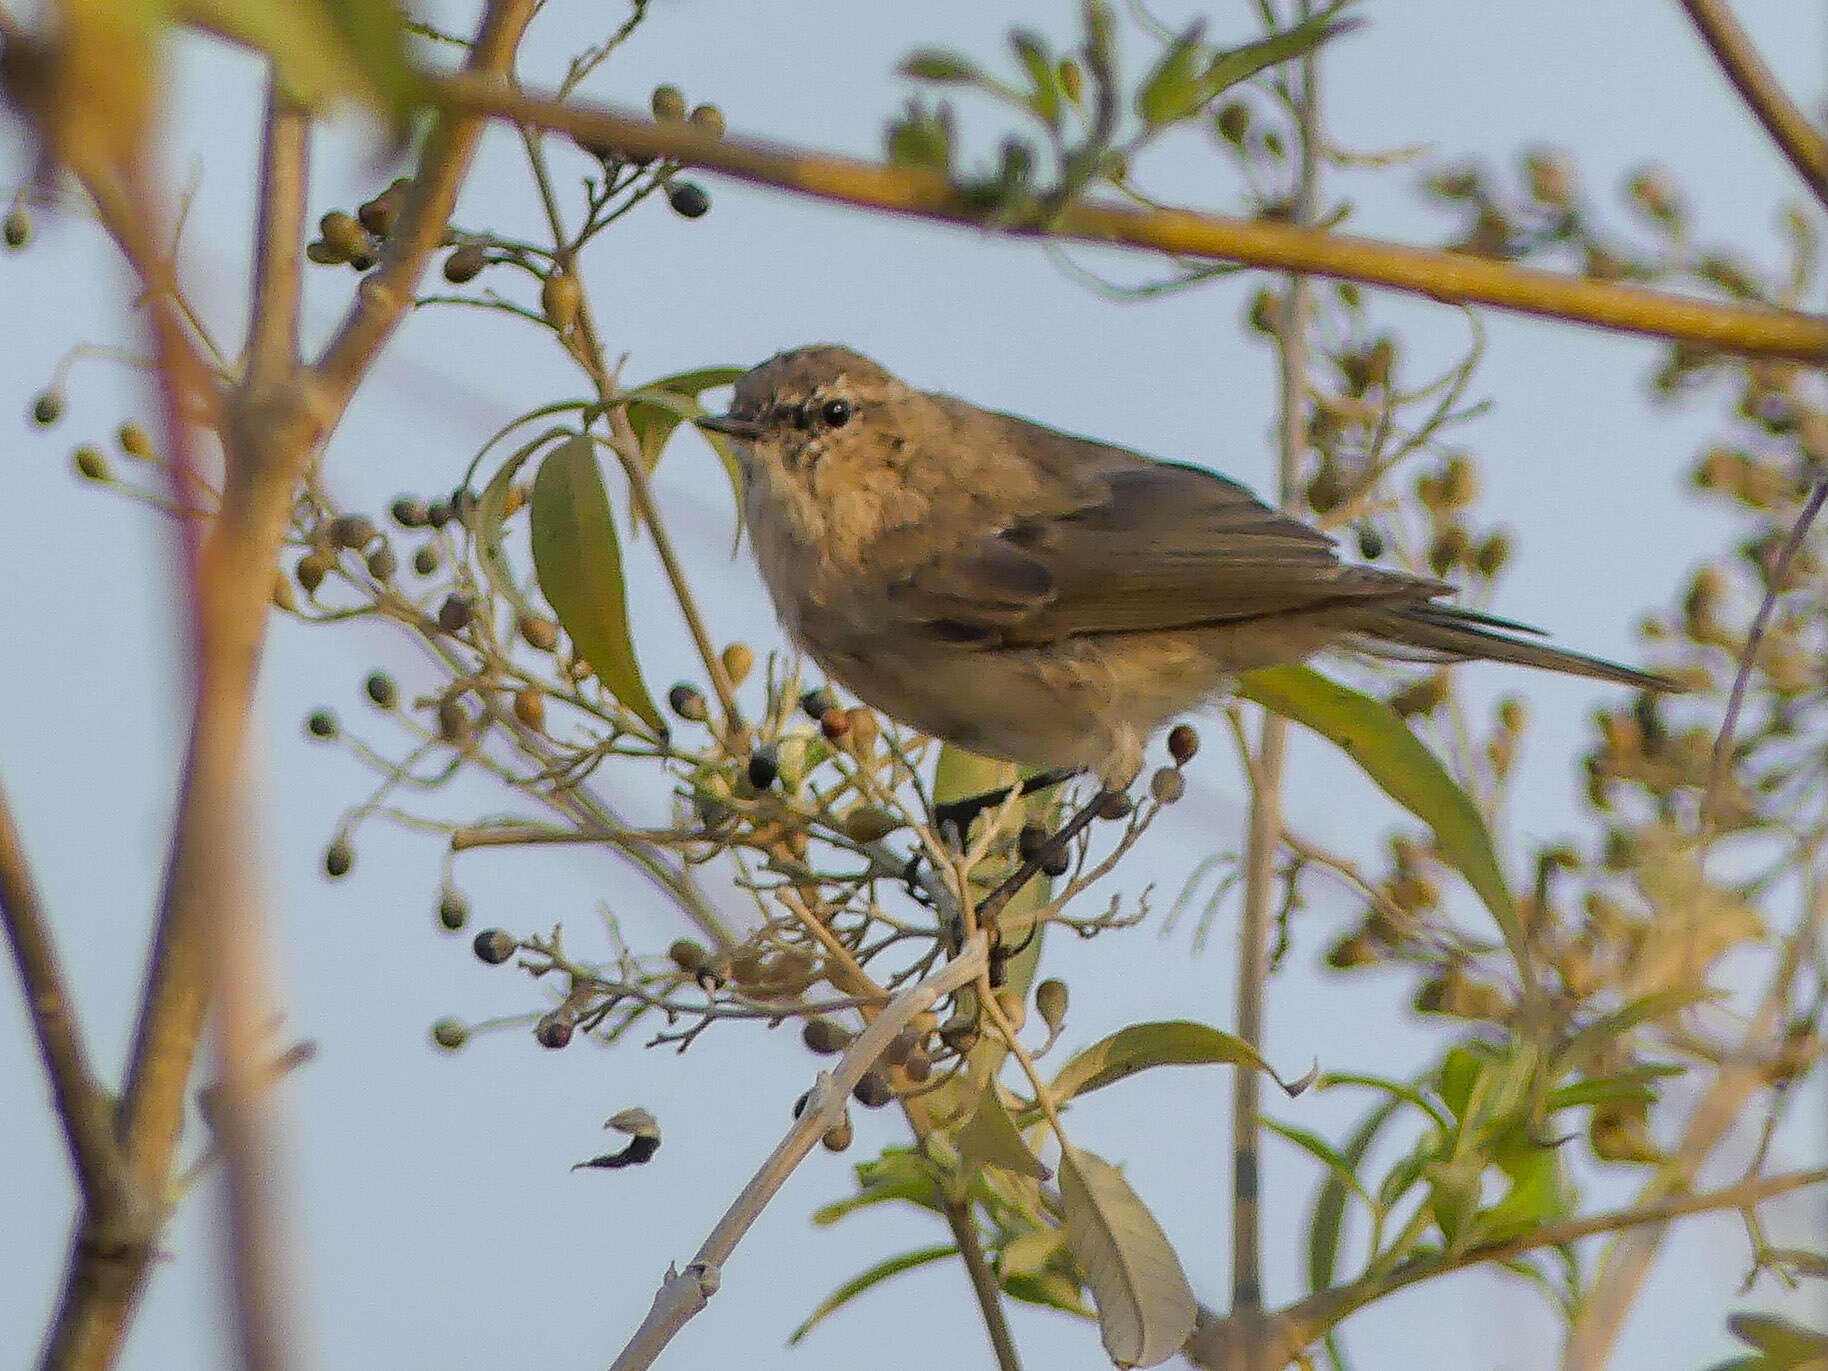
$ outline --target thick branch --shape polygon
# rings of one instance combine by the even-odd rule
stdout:
[[[327,425],[343,410],[364,373],[410,309],[430,254],[439,246],[487,119],[481,111],[446,113],[430,133],[399,222],[388,238],[380,265],[364,277],[357,300],[316,367]],[[538,5],[537,0],[490,0],[463,76],[465,89],[491,93],[497,99],[510,98],[509,81],[516,48]]]
[[[298,360],[299,305],[302,279],[302,250],[308,170],[309,122],[304,111],[289,101],[270,72],[264,132],[252,310],[244,372],[252,386],[263,387],[293,372]]]
[[[1819,202],[1828,207],[1828,140],[1789,98],[1723,0],[1679,0],[1692,22],[1729,81]]]
[[[717,140],[687,124],[657,124],[603,107],[544,100],[464,77],[443,84],[443,96],[449,107],[514,120],[649,158],[666,157],[821,199],[1020,236],[1043,236],[1152,249],[1192,258],[1221,259],[1399,289],[1454,303],[1481,304],[1629,333],[1666,338],[1738,353],[1816,361],[1828,352],[1828,319],[1799,312],[1693,299],[1612,283],[1572,278],[1458,254],[1404,246],[1267,221],[1243,220],[1180,210],[1145,210],[1104,203],[1073,204],[1052,217],[986,225],[966,195],[934,171],[877,164],[747,140]]]

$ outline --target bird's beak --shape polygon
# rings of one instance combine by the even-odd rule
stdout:
[[[693,421],[701,428],[743,440],[753,440],[762,434],[762,426],[755,421],[732,414],[700,416]]]

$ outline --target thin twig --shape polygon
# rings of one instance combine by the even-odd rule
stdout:
[[[823,1073],[805,1100],[795,1123],[730,1206],[682,1272],[670,1267],[646,1318],[611,1366],[611,1371],[633,1371],[650,1366],[685,1323],[703,1309],[720,1284],[723,1265],[771,1199],[826,1132],[843,1122],[848,1095],[893,1039],[921,1011],[975,979],[988,964],[987,940],[978,935],[968,941],[958,956],[935,975],[897,994],[855,1041],[829,1076]]]
[[[111,1100],[91,1069],[71,994],[6,795],[0,788],[0,919],[4,920],[20,976],[26,1009],[36,1035],[90,1224],[115,1225],[129,1223],[144,1236],[148,1216],[136,1202],[115,1132]]]
[[[1009,1327],[996,1275],[986,1258],[974,1220],[970,1200],[955,1200],[948,1197],[943,1204],[943,1211],[964,1264],[1000,1371],[1021,1371],[1021,1360]]]
[[[665,157],[815,198],[1023,237],[1045,237],[1151,249],[1198,259],[1222,259],[1403,290],[1450,303],[1476,303],[1620,331],[1685,341],[1734,353],[1816,360],[1828,351],[1828,318],[1794,311],[1707,301],[1608,282],[1568,277],[1460,254],[1417,248],[1283,224],[1175,210],[1141,210],[1100,202],[1079,202],[1044,216],[1015,213],[990,225],[968,195],[937,172],[922,168],[890,166],[738,138],[718,140],[690,125],[662,125],[608,107],[556,101],[458,77],[439,86],[447,107],[553,129],[639,157]]]
[[[309,123],[306,113],[286,96],[281,83],[270,74],[265,122],[252,306],[244,373],[252,387],[263,388],[292,375],[298,363],[298,331],[302,276],[302,249],[308,179]]]
[[[1731,769],[1733,744],[1739,717],[1755,665],[1759,647],[1783,591],[1791,565],[1828,496],[1828,478],[1817,480],[1785,541],[1766,570],[1767,589],[1750,626],[1711,759],[1706,812],[1713,813]]]
[[[1723,0],[1679,0],[1726,77],[1819,202],[1828,208],[1828,141],[1791,100]]]
[[[1283,828],[1282,790],[1287,748],[1287,721],[1265,710],[1257,749],[1243,862],[1244,889],[1240,915],[1235,1020],[1237,1036],[1258,1051],[1264,1042],[1264,999],[1275,894],[1276,862]],[[1232,1314],[1245,1322],[1244,1371],[1267,1371],[1269,1344],[1251,1335],[1252,1318],[1261,1311],[1260,1081],[1255,1071],[1236,1071],[1232,1091],[1231,1288]],[[1311,282],[1299,272],[1290,277],[1277,336],[1279,381],[1279,505],[1288,509],[1298,497],[1301,459],[1306,449],[1309,388],[1309,331],[1313,307]],[[1300,61],[1298,88],[1291,102],[1300,154],[1289,209],[1297,226],[1313,223],[1318,196],[1319,88],[1316,57],[1310,50]],[[1302,0],[1296,10],[1301,21],[1311,17],[1312,5]]]

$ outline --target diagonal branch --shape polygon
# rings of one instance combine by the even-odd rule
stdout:
[[[1790,99],[1723,0],[1679,0],[1726,77],[1819,202],[1828,208],[1828,140]]]
[[[562,132],[590,144],[614,147],[633,157],[669,158],[815,198],[1022,237],[1047,237],[1157,250],[1191,258],[1220,259],[1398,289],[1451,303],[1479,304],[1743,354],[1815,361],[1828,352],[1828,319],[1812,314],[1684,297],[1615,283],[1574,278],[1454,253],[1412,247],[1267,221],[1087,201],[1045,214],[1030,212],[990,226],[964,192],[934,170],[885,165],[749,140],[716,138],[689,125],[662,125],[610,108],[532,96],[469,77],[457,77],[439,86],[446,107]]]
[[[122,1153],[115,1135],[111,1102],[90,1067],[71,996],[7,798],[0,789],[0,918],[4,921],[20,975],[26,1007],[38,1040],[86,1210],[113,1223],[128,1218],[141,1207],[134,1204]]]

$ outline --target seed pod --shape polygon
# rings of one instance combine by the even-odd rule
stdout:
[[[464,284],[474,279],[488,264],[488,258],[483,248],[474,244],[462,244],[452,250],[443,263],[442,273],[447,282],[454,284]]]
[[[687,181],[674,181],[668,185],[667,192],[668,203],[675,213],[686,219],[697,219],[708,213],[710,206],[710,199],[707,192],[696,183]]]
[[[308,715],[306,723],[307,732],[311,737],[323,740],[334,739],[339,733],[339,725],[334,713],[327,709],[317,709]]]
[[[822,1018],[812,1018],[805,1022],[802,1032],[803,1043],[811,1052],[821,1055],[829,1055],[841,1052],[849,1045],[853,1036],[849,1030],[831,1020]]]
[[[725,671],[733,687],[741,685],[753,669],[755,658],[753,650],[743,643],[737,642],[727,646],[721,655]]]
[[[689,122],[701,131],[714,138],[722,139],[726,130],[726,122],[723,114],[717,105],[706,103],[692,109],[689,116]]]
[[[32,231],[32,222],[28,211],[23,206],[14,205],[5,216],[3,233],[5,245],[8,249],[17,251],[26,246],[30,239]]]
[[[848,1149],[854,1141],[854,1128],[849,1120],[845,1119],[822,1134],[822,1145],[830,1152],[839,1153]]]
[[[372,257],[374,244],[369,234],[353,216],[341,210],[332,210],[320,218],[320,233],[324,242],[344,261],[354,263],[364,257]]]
[[[680,718],[695,722],[704,722],[709,716],[708,706],[704,696],[696,687],[688,683],[682,682],[673,686],[668,693],[669,706]]]
[[[457,1050],[465,1044],[469,1035],[469,1028],[457,1019],[439,1019],[431,1028],[431,1038],[435,1045],[446,1050]]]
[[[1151,794],[1161,804],[1172,804],[1184,797],[1186,784],[1183,775],[1178,769],[1159,768],[1151,778]]]
[[[709,959],[708,950],[700,943],[694,940],[682,938],[674,941],[669,947],[668,956],[679,969],[690,974],[695,974]]]
[[[866,1108],[880,1108],[891,1102],[894,1097],[892,1086],[884,1074],[872,1068],[864,1072],[853,1089],[851,1096]]]
[[[846,711],[849,725],[846,735],[850,750],[859,757],[867,756],[872,750],[879,733],[879,724],[873,712],[865,707],[859,706]]]
[[[558,638],[557,626],[551,621],[540,617],[522,614],[516,623],[524,641],[535,650],[550,653],[556,647]]]
[[[414,498],[403,496],[396,499],[391,506],[390,513],[396,524],[405,529],[417,529],[425,524],[426,510],[424,503]]]
[[[447,886],[442,891],[438,907],[438,918],[441,926],[450,931],[460,931],[467,923],[470,912],[469,900],[459,889]]]
[[[447,632],[456,633],[469,626],[473,616],[474,602],[473,597],[460,593],[453,593],[444,600],[439,609],[437,618],[440,627]]]
[[[437,709],[437,716],[440,736],[446,742],[457,744],[467,740],[471,729],[472,719],[461,701],[456,696],[450,696],[441,701]]]
[[[390,674],[376,670],[368,675],[364,683],[365,694],[373,704],[382,709],[392,709],[397,701],[397,684]]]
[[[330,266],[343,264],[347,259],[322,239],[311,241],[305,245],[304,254],[307,260],[313,264]]]
[[[823,722],[826,715],[838,707],[836,698],[828,687],[818,687],[804,692],[800,698],[799,704],[802,711],[808,718],[816,722]]]
[[[1121,792],[1105,791],[1098,800],[1098,818],[1109,821],[1125,820],[1133,811],[1134,805],[1127,793]]]
[[[319,550],[313,550],[301,558],[295,569],[295,575],[299,585],[309,594],[314,594],[322,583],[331,565],[331,559],[329,555]]]
[[[364,547],[376,537],[378,532],[372,520],[362,514],[345,514],[332,520],[327,530],[329,539],[335,546],[351,550],[358,550]]]
[[[76,448],[72,454],[74,468],[79,475],[85,479],[95,481],[105,481],[111,479],[111,472],[106,458],[99,448],[92,445],[83,445]]]
[[[769,789],[779,776],[779,758],[777,750],[772,745],[763,745],[754,749],[747,762],[747,775],[750,782],[758,791]]]
[[[367,555],[366,564],[369,573],[375,580],[383,582],[391,581],[398,570],[398,558],[391,546],[384,544]]]
[[[371,233],[383,239],[389,235],[403,210],[411,181],[401,177],[372,199],[358,207],[357,216],[360,224]]]
[[[136,423],[129,422],[121,425],[116,434],[117,444],[126,455],[141,460],[153,460],[154,452],[151,441],[143,427]]]
[[[1037,985],[1034,998],[1036,1011],[1050,1032],[1058,1034],[1063,1024],[1069,1001],[1068,986],[1059,979],[1049,978]]]
[[[550,1049],[562,1049],[572,1040],[575,1029],[575,1019],[569,1011],[562,1008],[543,1017],[536,1026],[535,1037],[541,1046]]]
[[[353,849],[346,840],[339,839],[332,842],[326,850],[324,858],[324,868],[327,875],[333,879],[345,876],[353,865]]]
[[[518,942],[506,930],[490,929],[479,933],[472,942],[474,954],[486,964],[497,965],[509,960],[518,949]]]
[[[1084,73],[1079,62],[1071,58],[1064,58],[1058,63],[1057,78],[1062,90],[1068,100],[1076,105],[1081,104],[1083,100]]]
[[[543,281],[541,293],[542,310],[547,323],[562,337],[569,337],[576,328],[582,310],[583,294],[579,280],[567,270],[556,269]]]
[[[40,393],[34,400],[31,411],[33,422],[42,427],[47,427],[55,423],[62,417],[65,407],[65,397],[60,390],[53,388]]]
[[[416,573],[422,576],[430,576],[438,570],[442,561],[442,553],[437,543],[427,543],[416,550],[413,557],[413,567]]]
[[[843,821],[843,832],[855,842],[868,843],[879,841],[902,826],[900,820],[878,806],[867,804],[860,804],[845,815]]]
[[[1197,754],[1199,746],[1199,738],[1196,730],[1190,725],[1182,723],[1175,726],[1168,735],[1167,744],[1170,755],[1177,766],[1184,766]]]
[[[296,612],[298,605],[291,580],[281,571],[276,571],[273,580],[273,586],[271,594],[271,601],[275,608],[288,613]]]
[[[1235,146],[1241,147],[1251,124],[1251,112],[1248,104],[1242,101],[1230,101],[1220,107],[1214,116],[1214,128],[1222,138]]]
[[[514,697],[513,710],[516,717],[523,725],[537,732],[544,733],[546,725],[546,709],[544,696],[538,689],[528,686],[518,691]]]
[[[430,527],[434,529],[442,529],[452,519],[452,509],[448,503],[440,501],[427,506],[425,522]]]

